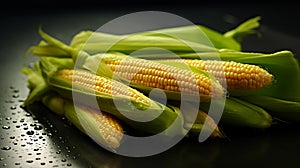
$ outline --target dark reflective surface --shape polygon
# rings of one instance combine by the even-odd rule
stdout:
[[[90,139],[68,123],[66,119],[51,113],[42,104],[35,104],[26,109],[20,107],[28,92],[26,85],[26,78],[20,71],[22,66],[30,64],[35,58],[22,59],[22,55],[29,46],[35,44],[40,40],[37,31],[38,26],[42,25],[46,31],[67,43],[73,35],[84,29],[95,29],[109,21],[123,15],[142,10],[131,10],[81,11],[61,11],[36,14],[32,11],[28,13],[11,13],[1,16],[2,25],[0,34],[2,38],[1,45],[1,62],[0,71],[1,75],[0,120],[0,167],[106,167],[112,168],[127,167],[209,167],[224,167],[228,166],[249,167],[299,167],[300,134],[300,125],[277,125],[265,130],[240,129],[232,128],[222,128],[228,138],[224,140],[210,140],[200,143],[196,139],[185,139],[169,150],[158,155],[142,158],[132,158],[120,156],[109,152],[99,146]],[[244,40],[244,50],[264,52],[274,52],[278,50],[288,49],[294,52],[297,57],[300,53],[300,37],[295,30],[300,26],[293,23],[291,19],[282,20],[284,16],[293,17],[292,13],[272,15],[285,23],[286,29],[280,24],[276,28],[274,20],[267,20],[273,13],[272,9],[263,11],[261,7],[256,10],[233,8],[204,8],[200,10],[193,8],[188,10],[172,9],[165,10],[183,17],[197,23],[203,24],[223,32],[237,25],[240,21],[245,20],[251,16],[255,16],[261,12],[262,16],[261,37],[252,36]]]

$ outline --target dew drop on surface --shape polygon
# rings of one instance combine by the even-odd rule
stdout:
[[[33,163],[33,160],[26,160],[27,163]]]
[[[1,127],[4,129],[10,129],[10,126],[5,125]]]
[[[68,163],[67,166],[72,166],[72,164],[70,163]]]
[[[9,117],[6,117],[6,120],[11,120],[13,118]]]
[[[44,165],[47,163],[43,162],[39,164]]]
[[[65,159],[60,160],[63,162],[64,162],[68,161]]]
[[[30,130],[25,133],[28,135],[33,135],[34,133],[34,131]]]
[[[18,162],[16,162],[15,165],[20,165],[20,163]]]
[[[26,113],[25,116],[28,117],[32,116],[32,114],[30,113]]]
[[[13,94],[13,96],[11,97],[15,98],[19,98],[20,95],[18,94]]]
[[[43,126],[39,125],[35,125],[34,128],[36,130],[42,130],[43,128]]]
[[[10,109],[12,110],[14,110],[18,107],[14,106],[11,106]]]
[[[12,148],[9,146],[4,146],[0,149],[5,150],[10,150]]]
[[[11,136],[10,139],[15,139],[15,137],[13,136]]]

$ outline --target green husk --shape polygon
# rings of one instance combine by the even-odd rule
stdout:
[[[243,38],[258,31],[254,30],[260,25],[259,23],[260,17],[258,16],[245,21],[238,26],[238,27],[223,34],[216,31],[203,25],[187,25],[175,27],[158,29],[122,35],[107,34],[102,32],[82,31],[75,35],[72,39],[70,46],[87,52],[90,54],[94,54],[105,51],[116,51],[126,53],[128,54],[135,50],[142,49],[146,47],[159,47],[175,52],[190,52],[194,50],[203,52],[206,51],[212,51],[209,47],[221,49],[224,48],[241,51],[241,46],[240,42],[242,42]],[[192,47],[186,48],[186,44],[181,43],[182,40]]]
[[[272,124],[273,119],[271,115],[261,107],[255,105],[237,98],[232,97],[228,97],[226,100],[223,113],[221,118],[220,120],[220,124],[224,126],[246,127],[249,128],[269,128]],[[201,103],[200,108],[206,112],[208,112],[210,105],[210,103]]]
[[[29,90],[29,95],[28,95],[23,103],[24,106],[29,106],[27,105],[31,104],[36,101],[40,101],[43,97],[45,94],[49,92],[49,89],[47,84],[44,80],[42,76],[42,72],[41,72],[39,64],[37,62],[35,63],[33,68],[23,67],[22,69],[23,75],[24,73],[27,77],[27,86]]]
[[[278,119],[288,122],[300,122],[300,102],[290,101],[276,98],[267,96],[243,96],[245,97],[240,97],[240,99],[247,101],[258,106],[264,107],[272,116]]]
[[[224,36],[228,38],[232,38],[236,40],[237,42],[241,43],[243,39],[247,36],[251,35],[252,34],[258,34],[258,31],[256,30],[260,25],[259,20],[260,22],[261,18],[260,16],[256,16],[256,17],[251,18],[242,23],[232,30],[228,31],[229,32],[224,33]]]
[[[41,101],[44,105],[48,107],[51,111],[59,115],[64,116],[65,114],[64,105],[65,107],[65,101],[58,93],[51,91],[53,92],[47,93],[49,94],[44,95]]]

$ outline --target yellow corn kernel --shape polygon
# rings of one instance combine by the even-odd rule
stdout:
[[[146,97],[142,97],[140,93],[136,90],[127,86],[122,83],[113,80],[102,76],[99,76],[83,70],[65,69],[59,71],[56,75],[64,79],[72,82],[77,85],[83,86],[93,91],[97,94],[117,95],[128,96],[137,102],[143,103],[147,105],[150,105],[150,101]]]
[[[115,74],[130,81],[135,84],[141,85],[154,88],[158,88],[169,91],[178,92],[183,92],[189,94],[197,94],[205,96],[213,97],[220,97],[224,94],[224,90],[220,84],[216,82],[212,81],[212,79],[204,74],[197,73],[187,70],[182,69],[172,66],[159,63],[152,61],[141,59],[125,59],[127,58],[121,60],[119,59],[106,60],[105,63]]]
[[[172,59],[170,60],[162,60],[165,61],[170,61],[183,62],[187,64],[208,72],[215,76],[222,84],[226,83],[228,89],[256,89],[264,87],[272,83],[274,77],[269,72],[262,68],[256,65],[246,64],[230,61],[206,60],[179,59]]]

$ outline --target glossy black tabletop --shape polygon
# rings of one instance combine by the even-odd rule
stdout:
[[[22,66],[26,66],[38,58],[32,57],[22,58],[24,51],[30,46],[38,43],[40,39],[37,31],[40,24],[49,32],[63,41],[68,42],[72,36],[81,30],[90,29],[94,30],[107,22],[120,16],[134,12],[150,10],[169,12],[185,18],[193,22],[205,25],[223,33],[234,27],[239,23],[251,17],[260,15],[262,17],[260,30],[261,36],[249,36],[243,42],[244,51],[273,52],[286,49],[292,51],[298,59],[300,52],[300,25],[298,21],[300,14],[295,12],[297,8],[292,4],[279,4],[272,6],[265,4],[261,5],[256,2],[252,4],[216,5],[212,3],[201,5],[170,5],[166,3],[162,5],[134,6],[126,5],[122,7],[117,7],[112,5],[99,7],[84,5],[80,9],[78,4],[75,8],[59,7],[59,1],[55,5],[50,5],[43,9],[38,6],[20,10],[15,9],[11,6],[1,12],[1,23],[0,32],[1,36],[0,55],[1,61],[0,72],[1,76],[0,119],[0,167],[20,167],[24,168],[31,167],[74,167],[87,168],[91,167],[124,168],[141,167],[145,168],[162,167],[178,168],[185,167],[199,167],[203,168],[224,167],[300,167],[300,124],[286,125],[277,125],[265,130],[251,129],[223,128],[228,138],[224,139],[210,140],[200,143],[197,138],[185,139],[170,149],[157,155],[139,158],[134,158],[117,155],[104,149],[74,127],[64,118],[51,113],[46,107],[37,103],[24,110],[21,105],[28,93],[26,78],[21,72]]]

